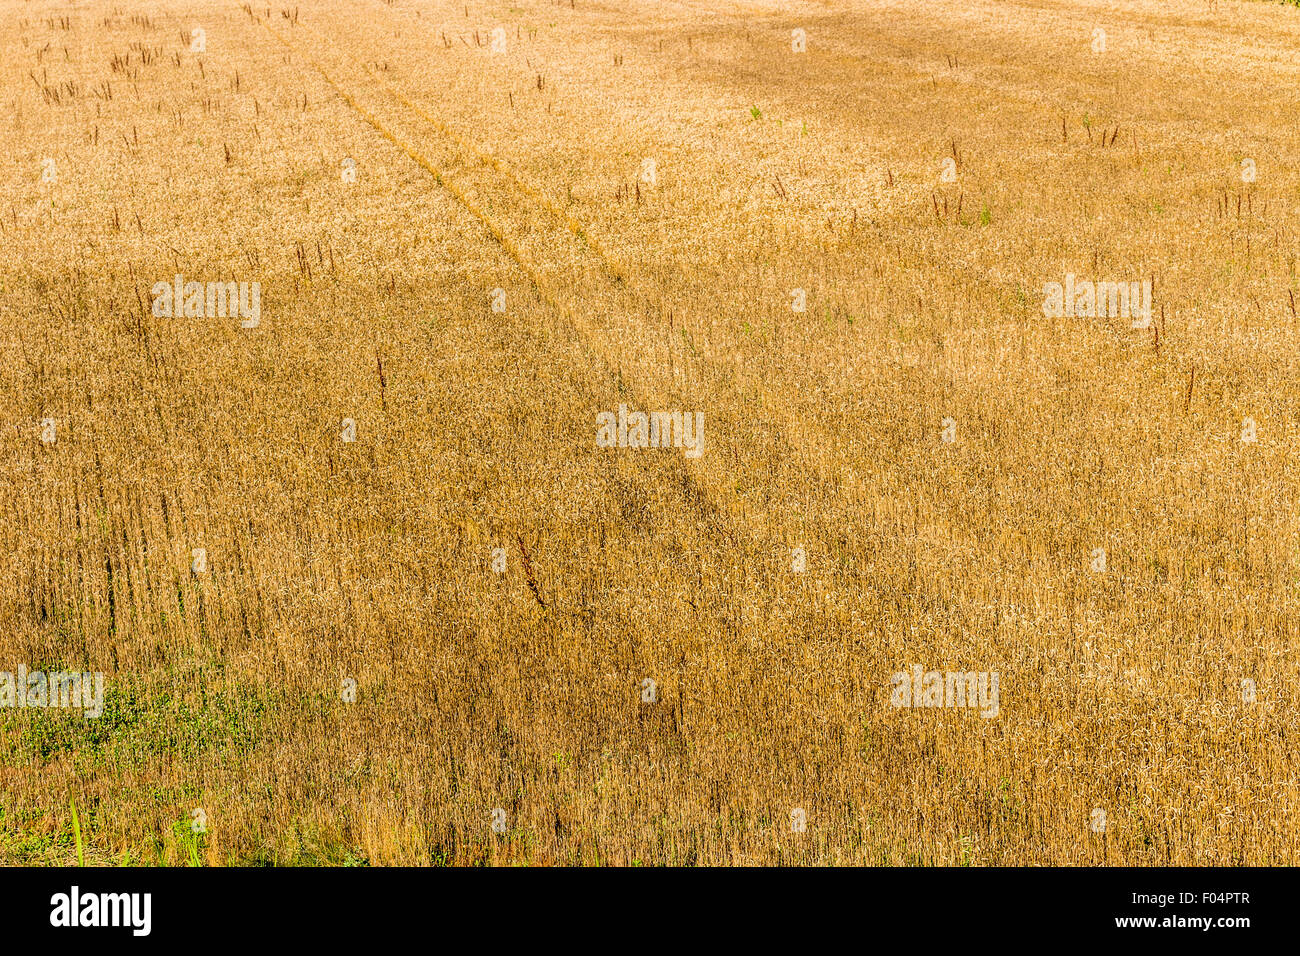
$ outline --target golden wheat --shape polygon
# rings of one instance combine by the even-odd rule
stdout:
[[[0,689],[19,672],[103,674],[102,710],[0,705],[0,862],[215,864],[1293,864],[1300,858],[1296,478],[1300,147],[1294,117],[1300,13],[1264,3],[944,0],[857,3],[312,0],[287,7],[205,0],[126,4],[9,3],[3,23],[6,173],[1,284]],[[1149,287],[1151,322],[1044,310],[1044,287],[1068,279]],[[702,449],[603,447],[597,422],[662,410],[701,414]],[[924,706],[915,670],[981,675],[984,706]],[[258,285],[216,314],[186,314],[187,282]]]

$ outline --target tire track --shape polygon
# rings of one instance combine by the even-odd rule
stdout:
[[[656,405],[647,402],[592,343],[596,332],[575,311],[564,304],[500,226],[434,162],[391,130],[363,105],[313,56],[288,39],[273,26],[246,6],[242,10],[269,32],[286,49],[304,57],[343,101],[383,137],[429,173],[464,208],[474,216],[525,275],[540,300],[562,319],[577,336],[578,345],[606,381],[616,381],[638,408],[650,409]],[[743,518],[744,509],[736,494],[726,482],[717,478],[705,466],[689,467],[682,455],[642,456],[634,459],[639,470],[650,473],[652,484],[662,484],[662,476],[654,473],[656,463],[672,470],[674,480],[672,485],[698,517],[708,524],[717,538],[733,539],[751,527]],[[690,524],[692,534],[698,536],[699,528]]]
[[[533,199],[555,217],[599,259],[603,269],[617,287],[633,297],[635,311],[662,316],[669,314],[661,298],[643,291],[644,285],[635,274],[626,270],[610,256],[592,230],[559,208],[542,193],[522,180],[504,163],[470,143],[413,101],[396,86],[349,53],[319,28],[300,20],[297,25],[305,26],[396,99],[452,142],[501,175],[522,194]],[[783,407],[776,390],[765,381],[756,384],[759,397],[758,405],[767,417],[767,431],[775,439],[769,443],[778,447],[809,447],[809,443],[792,442],[788,435],[813,432],[815,439],[811,444],[823,457],[827,448],[841,446],[841,436],[817,424],[794,420],[790,414],[777,411]],[[799,460],[803,480],[822,488],[843,488],[846,483],[840,476],[848,466],[841,462],[825,462],[805,454]],[[525,264],[519,251],[503,240],[503,244],[530,277],[541,295],[544,283],[532,267]],[[722,392],[715,362],[700,360],[711,373],[707,378],[710,388]],[[721,496],[733,514],[741,511],[730,485],[722,484],[725,493]],[[572,314],[551,296],[543,299],[572,323]],[[591,330],[579,328],[580,333],[587,337],[586,347],[590,351]],[[612,364],[601,356],[601,365],[609,369]],[[465,202],[466,207],[478,215],[471,203]],[[495,235],[502,235],[500,230],[490,227]]]
[[[756,454],[765,449],[797,473],[795,480],[804,488],[824,489],[828,498],[858,497],[867,517],[875,513],[869,501],[873,475],[863,474],[844,458],[852,447],[839,432],[826,428],[822,422],[795,418],[782,401],[779,392],[768,382],[754,383],[753,394],[737,395],[717,361],[700,358],[707,392],[730,396],[761,424],[748,449],[733,435],[731,450],[750,461],[753,474],[772,471]],[[478,219],[525,274],[537,295],[577,333],[579,346],[606,381],[616,381],[637,409],[672,407],[670,403],[645,401],[645,390],[628,381],[619,366],[595,345],[599,332],[564,303],[499,224],[495,222],[441,168],[391,130],[349,93],[317,59],[263,22],[285,47],[304,56],[348,105],[382,135],[424,168]],[[747,555],[760,556],[783,544],[780,505],[765,506],[757,519],[751,506],[742,500],[733,479],[736,468],[691,467],[675,454],[665,462],[657,455],[637,464],[640,470],[668,467],[674,475],[673,486],[695,512],[711,526],[713,536],[729,541],[733,550],[748,541]],[[344,51],[314,25],[310,28],[421,119],[504,178],[507,186],[551,212],[575,238],[596,255],[615,295],[632,299],[623,315],[667,315],[662,300],[639,290],[642,283],[602,253],[603,245],[582,225],[522,181],[499,160],[468,143],[391,84]],[[801,512],[795,521],[803,525],[810,540],[832,540],[845,529],[833,516]],[[658,397],[664,390],[652,388]]]
[[[558,207],[543,193],[523,180],[494,156],[477,148],[405,95],[400,89],[342,48],[322,31],[305,20],[299,23],[328,43],[342,56],[376,82],[390,94],[479,162],[490,167],[507,179],[515,188],[539,204],[564,224],[571,234],[580,240],[594,252],[611,278],[621,284],[627,284],[627,273],[613,258],[591,232],[573,217]]]

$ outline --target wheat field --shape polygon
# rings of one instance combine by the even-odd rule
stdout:
[[[297,0],[290,6],[203,0],[3,0],[0,341],[0,863],[31,865],[1293,865],[1300,861],[1300,525],[1297,521],[1300,327],[1300,10],[1288,4],[1193,0]],[[1135,297],[1089,308],[1078,288],[1112,281]],[[80,709],[53,691],[59,673],[84,674]]]

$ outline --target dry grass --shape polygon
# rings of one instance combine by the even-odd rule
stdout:
[[[1300,17],[1292,7],[1255,3],[942,0],[870,3],[312,0],[283,8],[199,0],[147,4],[11,2],[1,27],[5,165],[0,286],[0,667],[105,672],[105,715],[0,708],[0,862],[74,862],[73,804],[87,863],[976,864],[1295,864],[1298,859],[1297,429]],[[1042,286],[1067,274],[1154,282],[1154,327],[1108,318],[1044,318]],[[620,405],[704,412],[705,453],[597,448],[595,416]],[[174,276],[261,282],[261,324],[152,315],[150,287]],[[891,707],[891,674],[912,667],[998,672],[1001,713]],[[208,571],[191,572],[191,549],[207,550]]]

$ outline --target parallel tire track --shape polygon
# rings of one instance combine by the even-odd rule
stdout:
[[[522,179],[496,157],[476,147],[413,101],[401,90],[344,49],[320,29],[303,20],[300,24],[310,30],[402,104],[457,146],[497,172],[518,192],[535,201],[554,216],[600,260],[603,269],[617,288],[633,296],[636,307],[648,314],[667,315],[662,299],[642,291],[643,284],[610,256],[592,230],[555,205],[548,197]],[[546,291],[540,277],[504,235],[504,231],[490,223],[454,185],[436,174],[458,199],[489,228],[529,277],[544,301],[568,320],[587,341],[584,346],[589,353],[600,354],[590,346],[592,332],[574,322],[571,312]],[[779,441],[793,447],[785,436],[793,433],[791,415],[779,413],[780,405],[771,386],[759,383],[760,406],[769,417],[768,425]],[[839,478],[829,476],[827,462],[804,455],[799,465],[816,486],[834,488],[843,486]],[[839,446],[841,442],[823,428],[818,428],[815,447],[820,451]],[[722,483],[719,497],[728,504],[730,513],[737,514],[742,510],[729,484]],[[381,127],[376,126],[384,135],[420,161],[411,150]],[[333,87],[352,105],[355,101],[332,82]],[[769,420],[774,412],[782,417],[779,424]],[[611,369],[613,364],[601,356],[600,364]],[[376,122],[363,111],[359,110],[374,126]],[[328,78],[328,74],[313,60],[313,64]],[[801,426],[805,431],[810,425],[802,421]],[[281,42],[295,48],[281,37]],[[432,165],[421,164],[432,171]]]
[[[579,345],[607,382],[622,378],[613,365],[592,343],[595,337],[594,330],[559,299],[502,228],[475,203],[471,197],[426,156],[387,127],[333,76],[315,57],[289,40],[268,22],[247,8],[241,8],[288,50],[305,58],[346,104],[382,136],[424,169],[464,208],[474,216],[525,275],[538,297],[576,333]],[[723,480],[716,480],[706,468],[688,466],[684,457],[640,456],[636,459],[641,470],[652,470],[657,462],[673,470],[675,480],[672,485],[698,515],[712,526],[717,537],[732,538],[750,526],[743,518],[743,507],[734,490]],[[639,408],[654,407],[639,396],[634,385],[624,382],[624,388]],[[623,285],[611,276],[611,284],[618,288]]]

